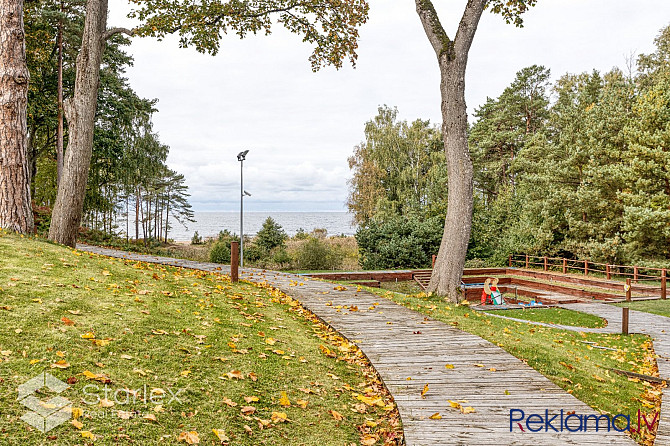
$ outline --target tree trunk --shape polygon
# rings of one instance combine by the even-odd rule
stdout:
[[[447,297],[451,300],[457,302],[461,299],[460,286],[471,230],[473,206],[473,168],[469,152],[467,138],[467,113],[465,99],[465,67],[457,60],[441,66],[441,86],[443,123],[442,127],[447,163],[448,185],[448,204],[443,236],[428,290]]]
[[[81,48],[77,58],[74,96],[65,102],[65,113],[69,126],[68,149],[65,155],[63,170],[53,211],[49,235],[50,239],[59,243],[71,246],[75,246],[77,234],[81,219],[91,158],[100,69],[105,42],[108,0],[88,0]]]
[[[58,67],[57,90],[58,111],[57,116],[56,154],[57,164],[57,186],[61,182],[63,166],[64,146],[63,147],[64,129],[63,102],[63,27],[62,18],[60,18],[58,26],[57,44],[58,48]],[[63,13],[64,7],[63,1],[61,1],[60,7],[61,13]]]
[[[165,208],[166,208],[165,223],[165,241],[167,244],[168,238],[169,218],[170,195],[169,191],[168,190],[167,196]]]
[[[0,228],[23,233],[32,233],[34,229],[30,190],[30,181],[27,146],[28,142],[27,125],[27,102],[29,75],[26,62],[24,27],[23,20],[23,0],[0,0]]]
[[[140,197],[140,193],[139,186],[136,190],[135,203],[135,242],[137,243],[139,239],[139,219]]]
[[[472,223],[473,199],[473,169],[470,157],[467,138],[467,110],[465,100],[465,75],[469,51],[480,19],[488,0],[469,0],[459,24],[455,39],[451,40],[447,35],[430,0],[415,0],[417,13],[422,23],[425,32],[436,54],[441,76],[440,88],[441,94],[441,108],[443,123],[443,134],[448,176],[448,207],[441,244],[428,288],[428,292],[434,292],[458,303],[463,297],[460,288]]]

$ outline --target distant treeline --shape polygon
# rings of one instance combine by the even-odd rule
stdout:
[[[670,26],[658,34],[655,53],[639,56],[630,69],[564,75],[552,84],[549,69],[534,65],[518,72],[513,82],[496,98],[490,98],[477,109],[469,133],[470,151],[474,167],[475,211],[468,257],[503,263],[510,253],[553,255],[614,263],[666,264],[670,258]],[[366,140],[357,147],[349,162],[353,173],[348,204],[361,226],[358,236],[363,262],[367,267],[406,266],[407,258],[420,258],[423,264],[439,249],[439,226],[432,220],[444,218],[447,200],[446,165],[439,128],[419,119],[411,123],[397,120],[397,110],[382,106],[377,116],[365,125]]]

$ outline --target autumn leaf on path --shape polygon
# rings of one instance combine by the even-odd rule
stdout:
[[[427,384],[426,383],[421,393],[421,397],[425,399],[425,395],[428,391],[429,389],[429,385]]]
[[[435,413],[428,418],[435,420],[439,420],[442,419],[442,415],[441,417],[440,413],[437,412]]]

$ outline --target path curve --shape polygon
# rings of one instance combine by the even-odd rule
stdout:
[[[629,332],[648,335],[653,339],[654,350],[657,356],[657,362],[660,378],[670,379],[670,318],[641,311],[629,310]],[[622,332],[622,308],[606,303],[586,303],[562,304],[557,306],[570,310],[591,314],[607,320],[608,326],[601,328],[589,328],[539,322],[499,315],[486,312],[488,316],[496,317],[514,321],[547,327],[580,332],[615,334]],[[661,413],[655,443],[657,445],[670,445],[670,395],[669,391],[664,391],[662,396]]]
[[[515,425],[510,433],[510,409],[521,409],[527,414],[557,414],[561,411],[574,411],[578,414],[597,414],[594,410],[554,384],[541,374],[500,348],[481,338],[464,332],[378,296],[349,287],[346,291],[336,291],[333,284],[284,273],[245,268],[239,277],[252,282],[265,282],[295,298],[334,329],[356,344],[368,357],[394,398],[402,419],[406,444],[410,446],[455,445],[636,445],[634,441],[624,434],[614,431],[595,432],[591,424],[588,432],[553,432],[549,426],[537,433],[523,432]],[[228,266],[131,253],[78,244],[78,249],[108,256],[208,271],[228,272]],[[476,413],[464,414],[450,407],[448,400],[468,400],[462,405],[475,407]],[[353,305],[359,307],[355,312],[335,308]],[[433,420],[428,417],[438,411],[443,419]],[[425,384],[430,385],[424,399],[421,394]],[[454,364],[454,369],[446,369],[444,364]],[[555,420],[553,426],[561,427]]]

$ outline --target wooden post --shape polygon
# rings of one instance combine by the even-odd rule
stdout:
[[[667,270],[664,268],[661,273],[661,296],[662,300],[667,298],[666,291],[666,286]]]
[[[563,258],[563,262],[562,269],[563,274],[566,274],[567,272],[567,259],[565,258]]]
[[[432,255],[432,268],[434,268],[436,260],[437,255],[436,257],[436,255]]]
[[[236,284],[239,280],[239,242],[233,241],[231,244],[231,261],[230,265],[231,277],[231,281]]]
[[[629,278],[626,279],[626,284],[625,288],[626,292],[626,301],[630,301],[632,300],[631,283],[631,279]]]
[[[529,257],[526,253],[525,258],[525,268],[528,269],[529,267]]]
[[[639,271],[638,266],[634,266],[634,282],[637,283],[638,283],[638,273]]]
[[[623,307],[622,310],[622,334],[627,335],[629,334],[629,308],[627,307]]]
[[[606,277],[609,281],[611,278],[611,271],[610,266],[608,263],[606,266]]]
[[[584,275],[588,275],[588,260],[584,260]]]
[[[513,256],[509,255],[508,260],[509,267],[512,267],[512,257]]]
[[[544,256],[544,271],[547,271],[548,269],[548,260],[547,256]]]

